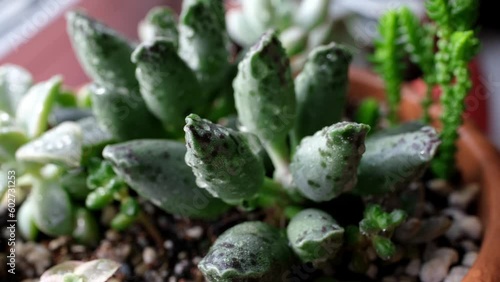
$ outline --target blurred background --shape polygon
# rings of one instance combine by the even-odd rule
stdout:
[[[158,5],[167,5],[178,11],[183,0],[14,0],[0,0],[0,64],[10,63],[19,65],[29,70],[37,81],[50,78],[54,74],[63,74],[66,86],[77,87],[88,81],[73,53],[66,32],[64,12],[70,9],[78,8],[85,9],[90,15],[99,19],[132,39],[137,39],[137,25],[151,7]],[[467,102],[469,110],[481,128],[488,133],[495,144],[500,148],[500,22],[496,17],[495,1],[482,0],[480,4],[480,14],[479,21],[482,50],[472,66],[475,85]],[[355,63],[361,66],[367,66],[366,54],[370,51],[370,43],[376,35],[377,18],[389,9],[404,5],[408,6],[424,20],[425,16],[424,0],[332,0],[328,14],[335,22],[335,27],[342,26],[339,32],[346,33],[341,37],[358,49]],[[228,6],[238,5],[238,0],[229,0]]]

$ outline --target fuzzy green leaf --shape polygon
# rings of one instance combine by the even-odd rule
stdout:
[[[183,2],[179,25],[179,55],[195,72],[201,85],[203,85],[208,92],[216,88],[223,77],[229,64],[229,40],[226,31],[223,2],[218,0],[188,0]]]
[[[65,122],[56,127],[51,129],[38,138],[33,140],[19,148],[16,153],[16,158],[21,161],[39,163],[44,164],[48,163],[61,164],[70,167],[79,167],[82,155],[82,140],[83,140],[81,128],[75,122]]]
[[[334,198],[343,192],[349,191],[356,185],[357,177],[357,168],[362,155],[365,150],[364,141],[370,126],[349,122],[341,122],[325,128],[317,132],[312,136],[304,138],[298,147],[290,167],[294,181],[301,193],[306,197],[317,202],[328,201]]]
[[[16,113],[16,119],[18,124],[26,133],[28,137],[33,138],[37,137],[43,133],[47,128],[49,115],[56,97],[59,91],[62,81],[61,77],[55,76],[48,80],[37,84],[31,87],[27,94],[20,100]]]
[[[6,112],[8,115],[14,116],[18,105],[22,98],[28,91],[32,84],[33,83],[32,78],[30,73],[24,69],[18,66],[14,65],[5,64],[5,65],[0,66],[0,111]]]
[[[245,222],[232,227],[221,235],[210,249],[208,253],[197,265],[208,281],[220,282],[243,281],[251,281],[270,282],[279,281],[283,275],[283,271],[293,262],[293,255],[291,251],[288,247],[286,239],[282,237],[278,230],[262,222]]]
[[[93,85],[90,89],[92,97],[93,109],[96,118],[99,124],[117,140],[129,140],[143,138],[157,138],[164,137],[165,133],[162,129],[161,122],[157,119],[148,111],[147,107],[138,90],[129,90],[125,88],[103,87],[99,85]]]
[[[142,41],[151,41],[155,39],[160,37],[171,42],[176,50],[178,48],[179,34],[177,27],[177,16],[175,12],[168,7],[158,6],[151,9],[146,16],[144,20],[139,23],[139,35]]]
[[[66,14],[68,33],[76,55],[87,75],[95,82],[101,85],[106,85],[118,88],[137,89],[137,82],[135,78],[135,65],[129,60],[134,47],[127,39],[102,23],[91,18],[83,12],[77,11],[72,11]]]
[[[294,85],[291,73],[289,62],[275,32],[270,31],[263,35],[258,43],[252,47],[243,60],[239,63],[238,74],[233,83],[236,106],[241,124],[250,132],[256,134],[264,143],[268,142],[275,143],[280,142],[285,139],[295,120],[296,104],[294,90]]]
[[[328,214],[320,210],[314,209],[306,209],[294,216],[287,227],[287,233],[288,239],[295,253],[305,262],[320,262],[334,257],[337,253],[343,243],[344,229]]]
[[[186,118],[186,125],[184,129],[186,133],[187,154],[185,158],[186,162],[192,169],[197,179],[197,183],[200,188],[204,188],[214,196],[220,198],[227,203],[238,204],[243,200],[252,198],[257,192],[262,185],[264,180],[264,165],[260,158],[254,154],[245,136],[238,132],[210,122],[196,115],[192,114]]]
[[[94,215],[84,208],[76,208],[75,215],[75,227],[72,233],[72,237],[79,243],[89,246],[95,246],[100,240],[99,226]]]
[[[38,235],[39,230],[35,223],[35,201],[34,197],[30,194],[26,200],[22,204],[18,211],[17,217],[18,223],[18,229],[22,237],[27,240],[34,241]]]
[[[324,127],[340,121],[343,115],[346,101],[348,78],[348,68],[352,58],[352,54],[346,47],[331,42],[329,45],[321,46],[316,48],[308,55],[308,59],[302,71],[295,81],[295,87],[297,102],[297,119],[295,125],[295,139],[300,140],[305,136],[309,136],[313,134]]]
[[[182,131],[185,116],[190,113],[196,111],[202,97],[202,89],[194,73],[178,55],[174,46],[171,42],[165,40],[160,38],[153,41],[141,44],[134,52],[132,56],[132,61],[137,64],[137,68],[136,75],[140,85],[140,90],[143,98],[148,108],[157,118],[161,120],[167,131],[178,134]]]
[[[58,183],[52,182],[36,182],[33,186],[31,194],[34,199],[34,220],[36,225],[40,230],[49,235],[54,236],[69,235],[73,232],[75,223],[74,218],[74,212],[72,204],[68,195],[64,189]]]
[[[361,160],[358,176],[358,183],[355,190],[356,193],[367,194],[382,194],[404,185],[421,176],[435,155],[438,147],[441,142],[434,128],[426,126],[414,131],[410,132],[396,133],[401,130],[401,127],[390,133],[381,132],[380,134],[367,139],[366,144],[366,151]]]
[[[164,140],[136,140],[114,145],[108,145],[103,152],[103,157],[111,162],[117,175],[123,178],[127,184],[139,194],[167,212],[178,215],[199,218],[214,218],[227,210],[227,206],[221,201],[212,197],[209,193],[197,187],[195,181],[195,177],[191,169],[184,161],[186,150],[185,145],[179,142]]]

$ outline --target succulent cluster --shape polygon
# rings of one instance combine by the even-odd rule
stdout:
[[[366,250],[372,248],[382,260],[392,261],[401,250],[391,236],[412,210],[401,205],[396,208],[370,204],[380,196],[399,191],[423,175],[441,143],[435,130],[421,123],[405,124],[377,131],[378,105],[372,101],[363,104],[354,119],[345,115],[349,65],[352,57],[348,47],[335,43],[322,45],[309,52],[303,70],[294,78],[289,59],[276,31],[267,30],[237,63],[231,60],[222,4],[218,1],[192,0],[184,2],[179,22],[168,8],[154,8],[141,24],[142,44],[135,44],[108,27],[79,11],[67,14],[68,30],[75,52],[91,82],[76,97],[61,88],[61,79],[57,77],[33,86],[30,75],[17,67],[5,66],[0,69],[0,158],[2,170],[17,169],[20,184],[32,189],[18,214],[21,232],[26,238],[34,239],[38,230],[50,235],[71,235],[85,243],[95,243],[97,225],[91,211],[100,209],[118,200],[121,209],[111,223],[113,228],[124,229],[142,216],[136,193],[168,213],[193,218],[214,219],[234,207],[243,209],[270,208],[290,219],[287,228],[278,228],[262,222],[246,222],[232,227],[219,237],[198,266],[209,281],[278,281],[290,265],[308,263],[320,267],[322,263],[343,258],[352,271],[365,271]],[[320,206],[348,193],[365,201],[367,207],[360,222],[343,226]],[[462,37],[456,35],[455,64],[469,54]],[[383,56],[392,56],[399,50],[395,41],[395,30],[390,30],[384,46],[392,50]],[[384,22],[393,29],[397,17],[394,13]],[[398,69],[383,66],[389,76],[396,75]],[[221,117],[234,121],[224,124],[218,122]],[[400,80],[390,90],[396,94]],[[396,62],[393,56],[387,65]],[[273,167],[265,165],[269,159]]]
[[[442,92],[440,99],[442,107],[442,113],[440,118],[442,125],[441,139],[443,143],[437,157],[432,166],[434,173],[442,178],[449,179],[456,171],[455,165],[456,141],[458,137],[458,129],[462,122],[462,115],[465,109],[465,98],[472,86],[468,69],[468,62],[477,54],[479,42],[475,34],[474,25],[477,18],[478,2],[473,0],[458,1],[438,0],[426,0],[427,16],[434,22],[421,24],[418,18],[407,8],[391,11],[384,15],[379,22],[379,31],[380,39],[375,43],[376,50],[373,58],[377,70],[385,81],[388,100],[390,107],[390,119],[395,123],[397,116],[397,111],[403,78],[402,73],[405,66],[401,62],[407,53],[411,61],[423,71],[423,79],[427,86],[427,94],[423,101],[424,117],[425,122],[430,122],[429,108],[432,103],[432,90],[437,84]],[[434,36],[438,38],[436,51]]]

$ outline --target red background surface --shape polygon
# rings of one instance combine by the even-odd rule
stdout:
[[[10,63],[19,65],[27,69],[33,74],[35,81],[45,80],[56,74],[63,74],[65,86],[76,87],[81,85],[89,80],[83,72],[79,65],[71,47],[69,39],[66,33],[66,22],[63,12],[59,17],[47,25],[37,34],[27,42],[19,46],[5,57],[0,60],[0,64]],[[137,39],[137,24],[144,17],[151,7],[158,5],[167,5],[179,10],[182,0],[83,0],[68,9],[80,8],[85,10],[92,16],[98,19],[132,39]]]

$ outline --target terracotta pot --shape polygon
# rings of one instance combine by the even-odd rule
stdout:
[[[467,275],[463,282],[481,282],[500,281],[500,154],[481,131],[470,121],[466,121],[460,129],[460,138],[458,142],[457,164],[462,174],[464,182],[476,182],[481,184],[480,205],[480,216],[485,229],[483,240],[477,260]],[[375,98],[381,101],[385,100],[385,93],[383,83],[376,75],[362,69],[350,68],[350,82],[349,97],[354,101],[370,97]],[[420,117],[422,110],[419,104],[424,93],[419,93],[415,87],[408,84],[403,86],[402,95],[402,101],[399,114],[402,120],[407,121],[414,120]],[[431,116],[438,117],[440,110],[436,104],[431,109]]]

